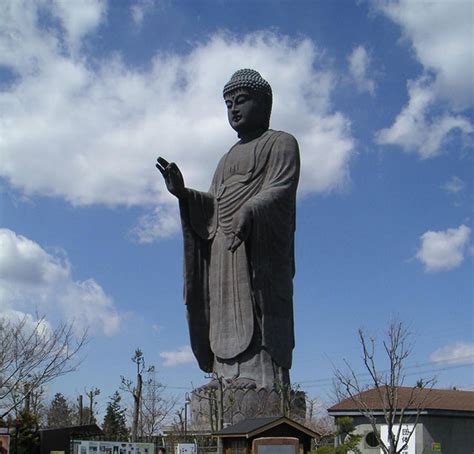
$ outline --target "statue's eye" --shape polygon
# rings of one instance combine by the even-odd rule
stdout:
[[[249,96],[246,94],[241,94],[235,98],[235,104],[241,104],[249,100]]]

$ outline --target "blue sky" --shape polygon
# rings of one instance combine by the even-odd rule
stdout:
[[[436,374],[439,387],[474,389],[474,342],[472,209],[473,205],[473,3],[469,1],[208,1],[137,0],[133,1],[10,0],[0,5],[0,313],[7,318],[43,313],[51,325],[73,320],[78,330],[89,326],[90,338],[80,370],[54,382],[49,388],[72,397],[95,385],[102,389],[102,402],[119,387],[120,375],[133,376],[131,357],[139,346],[171,393],[179,395],[206,381],[191,356],[182,297],[182,247],[176,201],[168,195],[153,163],[159,154],[179,164],[189,186],[206,191],[218,159],[237,140],[227,123],[221,88],[236,69],[255,68],[273,85],[274,103],[271,127],[293,133],[300,143],[302,166],[297,215],[295,299],[296,348],[291,378],[312,396],[329,402],[333,364],[340,367],[345,357],[362,374],[357,333],[359,327],[381,340],[389,321],[396,316],[406,322],[416,344],[408,364],[407,382]]]

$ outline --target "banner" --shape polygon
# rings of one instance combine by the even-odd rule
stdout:
[[[155,454],[155,448],[153,443],[140,443],[118,442],[96,441],[85,441],[73,440],[73,454]]]
[[[396,448],[398,449],[402,447],[408,439],[408,444],[405,448],[400,454],[416,454],[416,439],[415,426],[412,424],[402,424],[402,427],[400,435],[399,441]],[[389,445],[388,436],[388,425],[382,425],[380,433],[382,440],[388,448]],[[396,437],[400,425],[393,425],[392,431]],[[410,433],[412,433],[411,437],[409,438]],[[381,454],[383,454],[383,450],[381,450]]]

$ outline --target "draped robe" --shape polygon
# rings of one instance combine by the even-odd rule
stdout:
[[[295,205],[300,166],[298,145],[294,137],[284,132],[269,130],[247,144],[238,143],[219,161],[209,192],[190,190],[186,199],[179,201],[184,240],[184,296],[187,312],[192,348],[202,371],[212,372],[216,357],[224,361],[238,361],[246,351],[264,349],[279,367],[290,370],[294,345],[293,304]],[[227,249],[232,233],[232,219],[244,207],[251,215],[250,235],[233,253]]]

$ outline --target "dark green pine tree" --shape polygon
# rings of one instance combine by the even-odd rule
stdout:
[[[47,428],[55,428],[66,427],[74,425],[74,410],[62,393],[56,393],[47,410]]]
[[[16,430],[12,438],[10,446],[11,452],[18,454],[30,454],[38,451],[40,443],[38,431],[38,422],[37,417],[27,410],[23,410],[19,414],[15,422],[12,423],[16,425]]]
[[[125,416],[126,408],[122,408],[120,404],[121,396],[117,390],[109,399],[107,406],[103,424],[103,432],[107,439],[119,441],[127,441],[128,435],[128,430],[126,424],[126,418]]]

